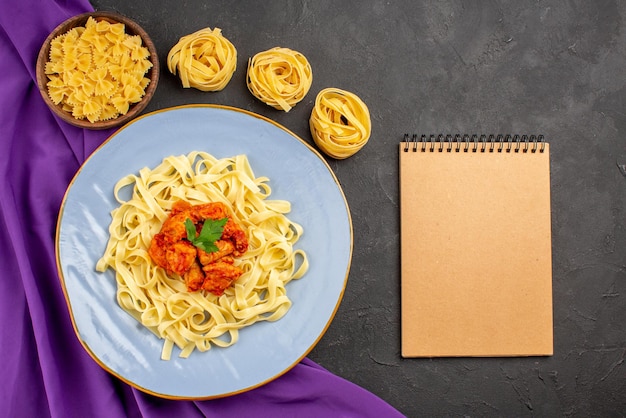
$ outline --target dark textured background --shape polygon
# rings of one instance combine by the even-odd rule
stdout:
[[[162,65],[162,77],[148,111],[189,103],[215,103],[243,108],[272,118],[312,144],[307,122],[316,94],[325,87],[337,87],[357,93],[370,108],[373,129],[369,144],[356,155],[344,161],[328,160],[343,188],[353,216],[354,250],[352,266],[344,299],[330,328],[308,357],[335,373],[375,393],[408,416],[466,415],[471,416],[622,416],[626,414],[626,247],[625,216],[626,179],[617,166],[626,163],[626,3],[617,1],[455,1],[319,1],[92,0],[97,10],[114,10],[139,21],[155,41]],[[399,354],[399,244],[397,144],[405,133],[498,133],[543,134],[551,144],[554,318],[555,355],[547,358],[475,359],[402,359]],[[205,27],[219,27],[238,50],[238,69],[224,91],[210,94],[181,88],[178,79],[167,72],[164,58],[180,37]],[[314,81],[308,96],[289,113],[277,111],[256,100],[245,88],[245,70],[248,57],[277,45],[301,51],[313,65]]]

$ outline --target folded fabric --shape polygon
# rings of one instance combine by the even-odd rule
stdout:
[[[68,17],[93,9],[87,0],[22,1],[0,0],[0,121],[0,256],[3,276],[0,280],[0,359],[4,381],[0,393],[0,416],[111,417],[274,416],[400,416],[399,412],[373,394],[331,373],[307,358],[278,379],[254,390],[222,399],[199,401],[172,401],[148,395],[122,382],[101,368],[84,350],[75,335],[57,273],[55,257],[55,232],[57,215],[67,186],[82,163],[112,132],[83,130],[69,125],[54,117],[42,100],[35,82],[35,63],[40,46],[50,31]]]

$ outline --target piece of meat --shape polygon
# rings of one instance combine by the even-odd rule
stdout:
[[[191,209],[192,205],[188,202],[183,200],[178,200],[172,204],[170,215],[174,215],[180,212],[185,211]]]
[[[187,241],[178,241],[168,246],[166,252],[167,267],[165,268],[169,271],[182,275],[190,268],[196,259],[197,255],[197,248]]]
[[[248,242],[247,237],[245,233],[238,224],[236,224],[230,217],[224,228],[222,235],[222,239],[231,241],[234,246],[233,252],[235,256],[240,256],[247,251],[248,247]]]
[[[151,241],[148,252],[153,261],[159,266],[163,268],[169,273],[173,273],[182,274],[187,271],[196,258],[197,254],[197,249],[189,242],[183,240],[171,243],[166,240],[163,234],[160,233],[155,235]]]
[[[224,261],[218,261],[201,267],[205,273],[205,280],[201,288],[218,296],[222,295],[227,288],[238,278],[240,277],[243,272],[240,268]]]
[[[205,275],[201,267],[197,261],[194,261],[191,266],[189,270],[183,275],[185,282],[188,291],[192,292],[197,291],[201,289],[205,279]]]
[[[187,238],[187,233],[185,223],[186,219],[190,218],[189,211],[180,211],[173,215],[171,215],[166,219],[161,228],[160,233],[163,237],[163,240],[168,243],[173,243]]]
[[[158,233],[152,239],[149,247],[148,252],[152,260],[159,266],[167,269],[167,264],[166,256],[167,244],[166,244],[162,234]]]
[[[194,222],[198,222],[207,219],[211,219],[216,220],[225,218],[229,217],[228,209],[223,203],[217,202],[211,202],[209,203],[195,205],[191,207],[190,212],[193,218]]]
[[[223,240],[219,240],[214,243],[218,247],[218,251],[214,252],[206,252],[202,249],[198,249],[198,258],[200,262],[203,266],[209,264],[218,260],[228,255],[232,254],[234,250],[234,246],[231,241]]]

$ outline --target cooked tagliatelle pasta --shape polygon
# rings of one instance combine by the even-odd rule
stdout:
[[[286,48],[276,47],[257,54],[249,60],[247,72],[247,85],[250,92],[261,101],[279,110],[287,112],[305,97],[312,85],[312,69],[306,57],[299,52]]]
[[[48,79],[47,87],[49,96],[56,105],[60,104],[77,119],[86,119],[92,122],[108,120],[127,113],[131,105],[140,101],[145,94],[145,90],[150,81],[145,75],[153,65],[149,59],[150,53],[143,44],[140,36],[125,34],[125,24],[99,20],[89,17],[84,27],[76,27],[63,34],[56,37],[51,41],[49,59],[45,66],[45,73]]]
[[[183,37],[171,49],[167,58],[168,69],[174,75],[178,74],[184,88],[192,87],[202,91],[219,91],[225,88],[236,70],[237,52],[233,44],[223,36],[219,28],[212,29],[205,28]]]
[[[318,93],[310,118],[309,124],[314,141],[319,148],[328,155],[337,159],[345,159],[355,154],[368,142],[371,132],[371,121],[369,111],[364,102],[353,93],[336,88],[326,88]]]
[[[304,231],[300,225],[291,221],[287,216],[291,209],[290,201],[270,200],[271,190],[268,177],[255,177],[246,155],[217,159],[205,152],[192,152],[187,155],[166,157],[155,169],[143,168],[137,175],[131,174],[124,177],[115,185],[114,194],[120,205],[111,212],[112,220],[109,229],[110,237],[103,256],[97,263],[96,270],[102,272],[109,268],[114,269],[117,286],[117,300],[119,305],[164,341],[161,358],[169,361],[174,345],[180,348],[180,357],[187,358],[194,350],[205,351],[214,346],[227,347],[238,342],[238,330],[260,321],[276,321],[285,315],[292,303],[287,294],[287,283],[304,275],[308,268],[308,259],[304,250],[293,248]],[[232,217],[246,233],[249,245],[245,253],[233,261],[244,273],[220,296],[205,291],[189,292],[182,278],[176,274],[169,275],[151,260],[148,250],[153,236],[158,233],[172,206],[181,200],[194,204],[220,202],[232,209]],[[132,196],[126,199],[122,196],[132,188]]]

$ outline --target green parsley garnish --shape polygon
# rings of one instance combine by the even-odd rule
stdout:
[[[201,230],[200,234],[196,237],[196,227],[191,219],[187,218],[185,222],[185,226],[187,234],[187,239],[196,247],[203,250],[208,253],[217,252],[219,249],[215,243],[215,242],[221,238],[224,227],[228,220],[228,218],[224,218],[216,220],[210,219],[206,219]]]

